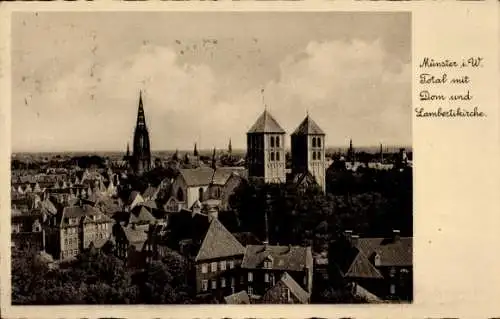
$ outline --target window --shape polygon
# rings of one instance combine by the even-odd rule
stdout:
[[[271,136],[270,139],[270,147],[275,147],[275,140],[273,136]]]
[[[234,266],[234,262],[235,261],[231,260],[229,262],[229,269],[233,269],[235,265]]]
[[[220,270],[222,271],[226,270],[226,261],[224,260],[225,261],[220,261]]]
[[[270,274],[266,273],[264,275],[264,282],[268,283],[269,281],[269,275]]]
[[[207,291],[208,289],[208,280],[202,280],[202,291]]]
[[[76,249],[74,249],[73,254],[76,256],[78,254],[78,250]]]
[[[217,270],[217,262],[212,262],[211,265],[211,272],[216,272]]]
[[[321,138],[317,138],[317,147],[321,147]]]
[[[226,286],[226,279],[225,278],[221,278],[221,288],[225,288]]]
[[[268,260],[264,261],[264,268],[272,268],[272,261]]]
[[[243,274],[240,278],[240,284],[243,284],[244,282],[244,278]]]
[[[316,139],[314,136],[312,139],[312,147],[316,147]]]
[[[248,282],[252,282],[253,280],[253,273],[252,272],[248,272]]]
[[[250,287],[249,285],[248,289],[248,293],[249,295],[253,295],[253,287]]]
[[[276,138],[276,147],[280,147],[280,138],[278,135]]]
[[[211,287],[212,289],[216,289],[217,287],[217,281],[216,280],[212,280],[211,283]]]
[[[317,152],[317,160],[321,160],[321,152]]]
[[[68,239],[65,239],[64,241],[65,245],[68,245]]]
[[[233,277],[231,277],[231,287],[235,287],[235,278]]]
[[[270,154],[270,160],[273,161],[275,160],[275,154],[276,153],[272,152]]]
[[[313,151],[312,154],[312,160],[316,160],[316,152]]]
[[[276,161],[280,161],[280,152],[276,152]]]
[[[202,264],[201,267],[201,271],[202,273],[206,273],[208,272],[208,268],[207,264]]]

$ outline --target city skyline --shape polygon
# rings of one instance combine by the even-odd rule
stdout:
[[[286,131],[288,148],[290,135],[308,113],[326,133],[326,146],[342,147],[352,138],[355,145],[411,145],[411,128],[410,15],[406,13],[240,13],[133,13],[66,14],[48,13],[15,13],[13,17],[13,43],[12,152],[84,152],[125,151],[127,142],[131,144],[140,89],[143,91],[144,107],[153,151],[183,149],[190,150],[196,141],[200,149],[225,149],[230,137],[234,149],[245,149],[246,132],[264,109],[264,104]],[[247,28],[226,28],[236,20]],[[161,33],[150,32],[157,28],[176,31]],[[196,19],[198,28],[189,25],[189,19]],[[106,30],[112,23],[118,35]],[[299,17],[304,23],[300,27],[295,24]]]

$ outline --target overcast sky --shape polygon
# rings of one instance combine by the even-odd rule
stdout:
[[[298,126],[308,110],[310,115],[327,134],[327,144],[333,146],[347,145],[350,137],[355,145],[411,144],[411,22],[409,13],[162,13],[150,12],[46,13],[13,13],[12,26],[12,151],[84,151],[125,150],[127,142],[131,142],[136,118],[139,90],[143,90],[144,106],[153,150],[190,149],[195,141],[202,148],[225,148],[230,137],[234,148],[245,148],[246,132],[263,110],[261,89],[265,87],[265,98],[268,109],[289,134]]]

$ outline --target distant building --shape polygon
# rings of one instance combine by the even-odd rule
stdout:
[[[46,251],[51,254],[54,258],[63,260],[73,258],[89,247],[90,243],[93,243],[94,247],[99,248],[110,238],[113,220],[104,214],[97,208],[90,205],[80,203],[80,204],[65,207],[62,212],[47,222],[46,229]]]
[[[151,158],[150,141],[149,134],[146,123],[142,97],[142,90],[139,98],[139,102],[136,126],[134,134],[133,147],[133,152],[130,161],[131,161],[130,165],[134,173],[140,175],[150,170],[151,166]]]
[[[192,205],[197,201],[202,202],[207,199],[222,199],[221,205],[226,207],[230,195],[243,179],[246,178],[247,172],[243,167],[219,167],[214,170],[213,168],[203,167],[204,168],[186,169],[180,169],[178,175],[172,183],[171,194],[176,200],[182,208],[191,209]]]
[[[285,132],[278,123],[266,109],[250,129],[247,133],[247,164],[249,177],[263,178],[266,183],[286,183],[286,175],[285,170],[286,166],[285,159]]]
[[[320,188],[325,192],[326,183],[325,178],[326,169],[325,160],[325,134],[317,124],[307,115],[307,116],[291,136],[292,171],[293,175],[303,174],[308,172],[312,174]]]
[[[267,304],[308,304],[310,301],[310,294],[294,280],[295,279],[286,272],[281,276],[279,281],[272,287],[266,291],[260,302]]]
[[[395,230],[391,236],[387,238],[361,238],[350,231],[346,231],[344,240],[340,240],[332,244],[328,256],[330,264],[343,277],[355,287],[358,285],[382,299],[394,299],[411,300],[413,288],[412,282],[413,270],[412,254],[413,254],[413,237],[401,237],[399,231]]]
[[[251,298],[259,299],[271,288],[277,284],[285,273],[292,277],[299,285],[305,291],[310,294],[313,286],[313,260],[311,247],[288,246],[268,245],[247,245],[241,266],[243,280],[247,291]]]
[[[202,242],[198,252],[194,260],[194,270],[195,274],[196,290],[198,294],[210,294],[216,296],[218,299],[236,292],[238,277],[238,270],[246,250],[242,245],[222,224],[217,218],[213,218]]]

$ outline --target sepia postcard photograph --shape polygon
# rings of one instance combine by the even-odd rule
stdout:
[[[411,54],[412,14],[408,12],[47,12],[12,12],[11,27],[11,241],[11,301],[13,305],[146,304],[308,304],[411,303],[413,299],[413,214]]]

